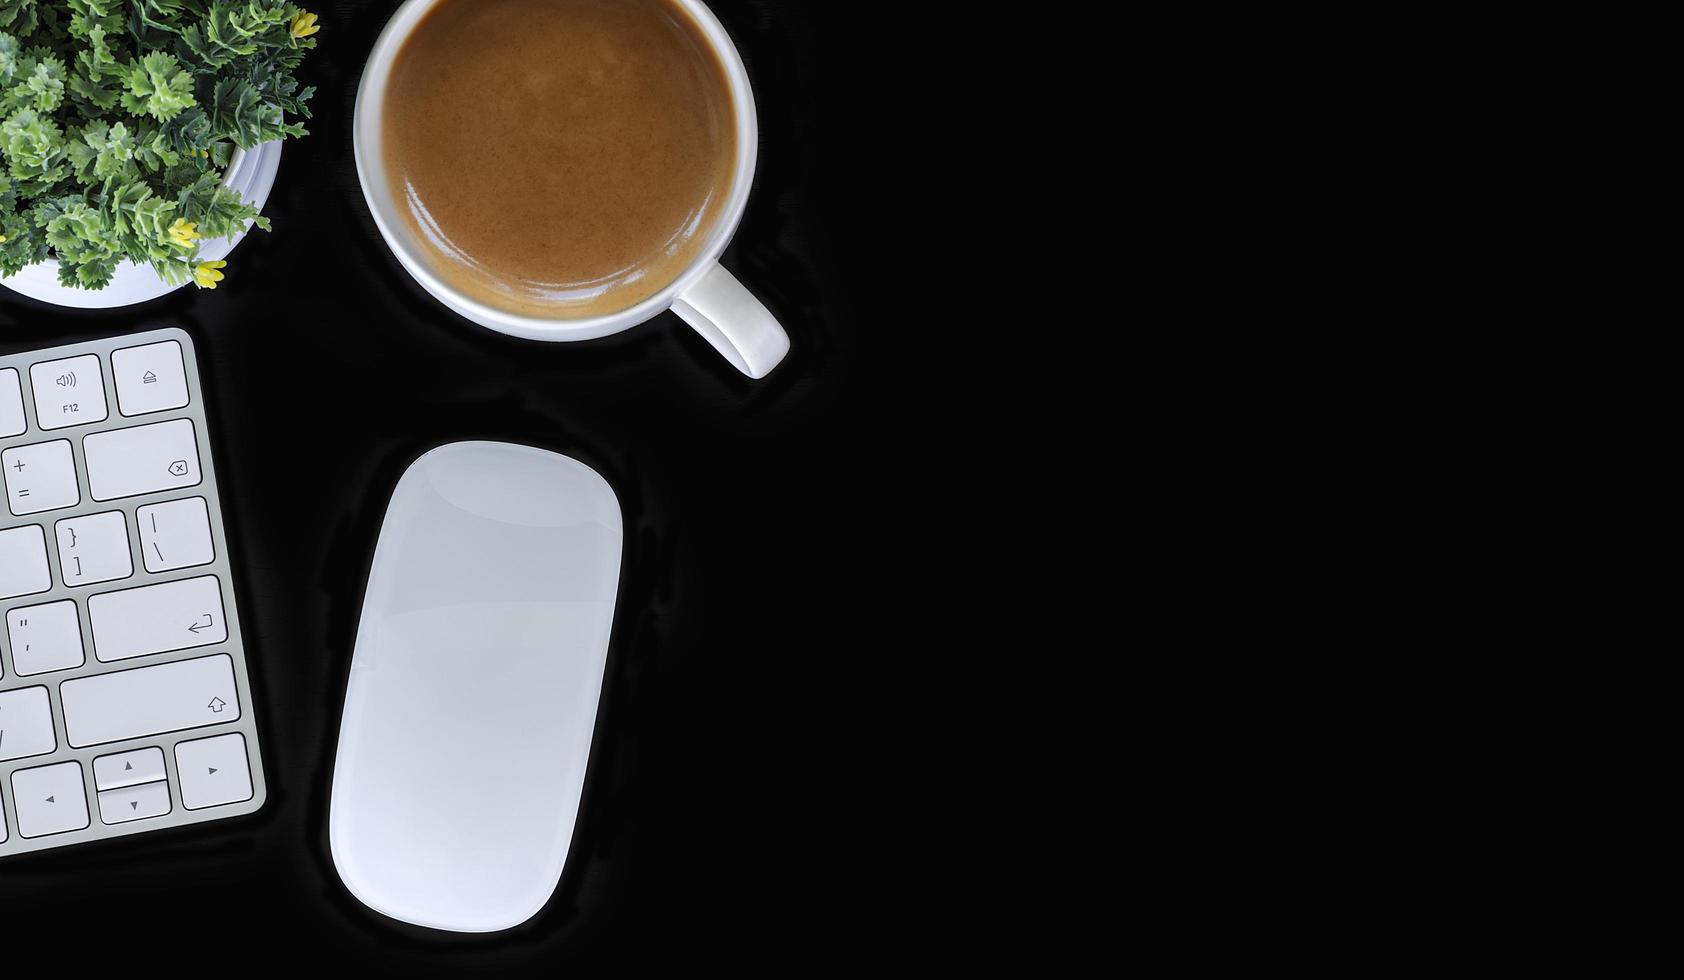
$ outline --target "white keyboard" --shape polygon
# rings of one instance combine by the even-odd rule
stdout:
[[[168,329],[59,348],[0,356],[0,460],[6,504],[0,515],[0,857],[249,813],[261,808],[266,793],[197,366],[189,335]]]

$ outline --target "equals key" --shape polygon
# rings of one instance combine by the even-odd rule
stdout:
[[[0,466],[4,471],[13,514],[22,515],[71,506],[80,502],[80,492],[70,442],[61,439],[32,445],[9,448],[0,453]]]

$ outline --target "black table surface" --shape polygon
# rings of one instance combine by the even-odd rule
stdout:
[[[855,910],[837,919],[835,897],[861,874],[854,817],[881,809],[858,751],[874,720],[840,694],[892,682],[893,666],[874,659],[870,566],[899,556],[864,553],[891,479],[874,447],[897,426],[865,352],[874,331],[851,284],[870,273],[858,177],[871,163],[858,144],[860,55],[847,46],[861,29],[852,5],[717,0],[712,5],[740,48],[756,88],[762,139],[755,193],[724,262],[779,315],[794,341],[789,358],[765,381],[746,380],[670,312],[610,339],[547,345],[500,336],[457,317],[422,292],[381,244],[356,181],[350,134],[353,95],[365,56],[396,0],[322,3],[320,45],[300,74],[318,87],[309,137],[287,143],[266,212],[275,230],[251,235],[231,254],[227,279],[213,292],[191,288],[125,311],[68,311],[0,291],[0,351],[17,352],[172,324],[188,330],[197,344],[269,779],[269,804],[251,817],[0,861],[0,949],[126,959],[140,971],[375,968],[423,974],[537,975],[575,964],[633,966],[672,958],[777,962],[793,949],[821,955],[869,926]],[[558,895],[530,924],[494,937],[458,937],[394,924],[361,907],[338,882],[325,842],[332,760],[358,609],[385,501],[401,471],[425,449],[477,438],[520,441],[571,454],[601,471],[618,491],[626,519],[626,569],[582,816]]]

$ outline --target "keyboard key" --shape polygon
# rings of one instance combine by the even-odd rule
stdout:
[[[102,822],[109,825],[166,815],[172,810],[167,782],[153,782],[148,784],[98,792],[98,804]]]
[[[62,763],[14,772],[11,780],[19,834],[26,839],[83,829],[89,826],[86,792],[81,766],[77,761]]]
[[[0,531],[0,599],[48,591],[52,586],[45,546],[45,536],[41,526],[32,524]]]
[[[0,371],[0,437],[9,437],[21,434],[28,428],[24,411],[19,372],[14,368],[6,368]]]
[[[217,655],[67,680],[59,686],[67,738],[72,747],[78,748],[235,721],[242,716],[229,655]]]
[[[210,563],[215,558],[206,500],[200,496],[137,508],[137,519],[145,568],[153,573]]]
[[[83,446],[91,497],[99,501],[197,485],[202,480],[193,423],[186,418],[169,421],[90,434],[84,437]]]
[[[8,501],[12,514],[20,516],[74,505],[80,502],[80,494],[69,440],[60,440],[10,448],[0,454],[0,463],[4,467]]]
[[[102,791],[165,780],[166,776],[164,756],[161,748],[149,747],[100,757],[94,760],[95,788]]]
[[[174,340],[118,350],[112,353],[113,370],[120,412],[126,417],[184,407],[189,400],[180,344]]]
[[[90,596],[88,605],[95,656],[100,662],[109,662],[168,651],[218,643],[227,639],[219,580],[214,575]]]
[[[247,801],[253,796],[245,739],[240,733],[178,743],[174,746],[184,808],[193,810]]]
[[[50,753],[58,749],[47,689],[39,686],[0,692],[0,762]]]
[[[133,573],[126,519],[120,510],[59,520],[55,526],[61,575],[65,585],[74,586],[127,578]]]
[[[7,629],[13,661],[18,675],[25,676],[80,667],[85,661],[77,604],[72,600],[62,600],[57,602],[11,609],[6,616]]]
[[[108,417],[100,357],[90,354],[65,359],[42,362],[32,365],[30,371],[38,426],[42,429],[48,430],[101,421]]]

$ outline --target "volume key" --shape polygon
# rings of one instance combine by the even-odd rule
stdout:
[[[48,430],[101,421],[108,416],[101,363],[97,355],[90,354],[31,365],[30,373],[36,410],[37,423],[41,429]]]

